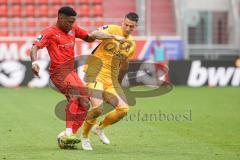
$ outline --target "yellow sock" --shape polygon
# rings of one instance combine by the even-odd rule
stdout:
[[[93,126],[94,125],[96,124],[96,119],[92,119],[90,120],[85,120],[83,127],[83,133],[82,134],[83,138],[88,138],[89,133],[91,129]]]
[[[96,124],[96,120],[98,116],[100,116],[103,111],[103,108],[99,107],[95,107],[97,108],[93,108],[89,113],[88,111],[88,114],[84,123],[83,128],[83,132],[82,134],[83,138],[88,138],[88,135],[90,131],[93,126],[94,125]]]
[[[123,118],[127,113],[128,112],[128,108],[116,108],[116,109],[108,113],[102,122],[100,122],[99,127],[101,129],[102,129],[108,126],[109,125],[113,124],[117,122]]]

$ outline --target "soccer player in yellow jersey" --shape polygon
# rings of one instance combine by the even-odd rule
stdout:
[[[84,124],[83,132],[81,137],[82,147],[85,150],[92,150],[92,146],[88,137],[91,128],[93,133],[97,135],[104,144],[110,144],[110,142],[106,136],[103,131],[104,128],[122,119],[127,113],[129,108],[123,91],[120,85],[122,81],[124,76],[128,69],[128,60],[134,53],[136,45],[131,34],[137,26],[138,20],[139,19],[137,13],[131,12],[127,14],[122,22],[121,26],[115,25],[108,25],[104,26],[95,32],[101,32],[105,34],[114,35],[119,37],[110,39],[106,39],[101,42],[87,59],[85,69],[84,69],[86,73],[85,78],[89,92],[90,101],[92,105],[91,111],[89,111]],[[115,108],[106,115],[104,119],[100,123],[96,125],[96,118],[102,114],[103,111],[102,104],[104,100]]]

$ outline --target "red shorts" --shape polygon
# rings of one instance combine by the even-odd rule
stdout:
[[[87,95],[87,90],[82,81],[79,77],[75,70],[67,74],[61,74],[61,72],[57,73],[57,75],[55,71],[55,74],[50,74],[50,78],[53,83],[60,92],[66,96],[68,100],[72,97],[70,96],[78,96],[76,97],[82,96],[86,97]]]

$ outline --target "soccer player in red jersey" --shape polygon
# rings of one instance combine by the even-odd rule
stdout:
[[[58,19],[56,25],[53,25],[41,31],[41,33],[34,42],[30,52],[32,64],[32,70],[35,76],[39,76],[39,72],[40,68],[37,61],[37,51],[45,47],[47,48],[50,58],[50,65],[49,70],[50,78],[52,82],[57,88],[60,92],[66,96],[68,103],[66,106],[66,130],[59,134],[58,140],[58,144],[60,148],[64,148],[68,145],[73,146],[81,141],[76,137],[76,132],[82,124],[85,119],[88,110],[89,102],[86,91],[82,82],[78,76],[74,68],[74,52],[75,38],[79,38],[87,42],[91,42],[97,39],[101,40],[108,39],[115,39],[119,41],[124,41],[123,37],[111,34],[104,33],[96,31],[89,33],[85,30],[79,27],[75,24],[76,16],[77,15],[74,9],[70,7],[66,6],[62,7],[58,10]]]

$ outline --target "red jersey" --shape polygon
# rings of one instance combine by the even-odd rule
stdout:
[[[64,32],[57,27],[57,26],[53,25],[41,31],[41,34],[37,37],[33,43],[33,45],[35,45],[39,47],[39,48],[43,48],[46,47],[48,51],[51,61],[49,70],[50,74],[54,72],[55,69],[59,67],[62,68],[62,67],[68,69],[73,70],[74,68],[74,54],[75,38],[79,38],[82,39],[86,38],[87,34],[87,31],[81,28],[80,28],[76,25],[73,26],[72,30],[67,33]],[[67,66],[65,65],[68,64]]]

